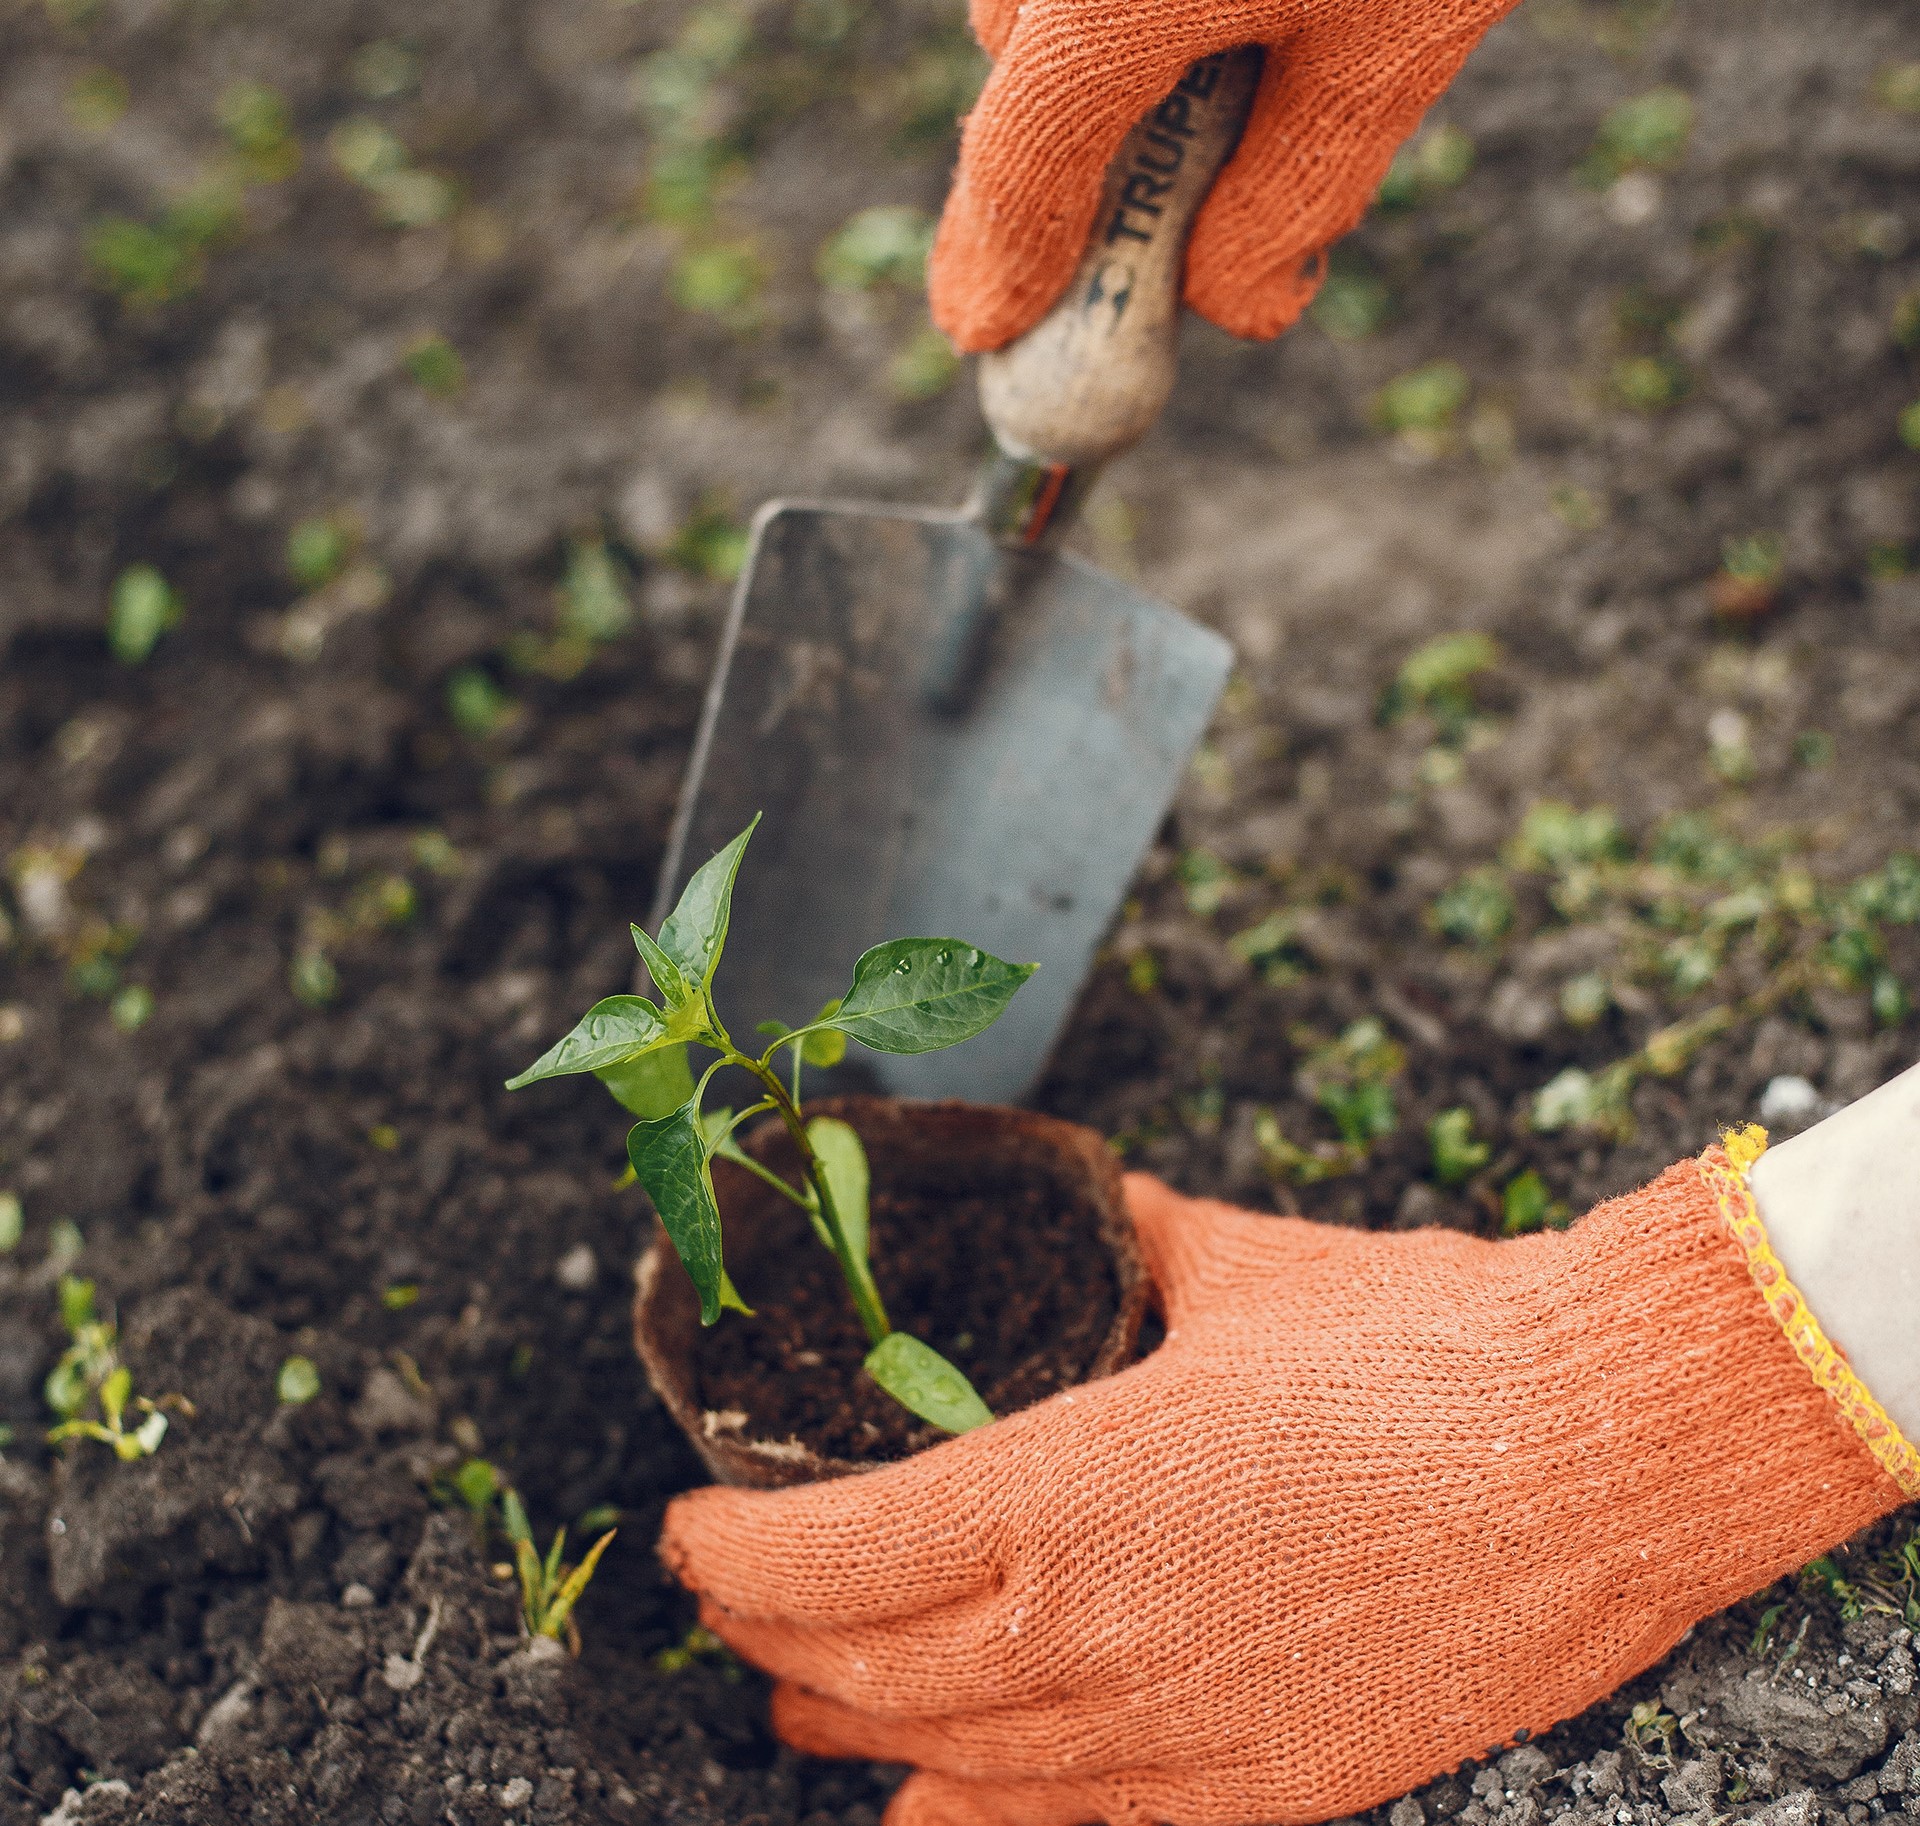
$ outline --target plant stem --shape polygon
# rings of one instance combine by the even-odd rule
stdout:
[[[762,1082],[796,1147],[818,1204],[818,1212],[840,1265],[853,1305],[871,1344],[877,1344],[893,1330],[870,1276],[850,1246],[826,1176],[809,1139],[798,1106],[773,1066],[735,1051],[727,1062],[743,1066]]]

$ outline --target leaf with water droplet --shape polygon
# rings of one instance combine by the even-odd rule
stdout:
[[[866,952],[856,963],[853,983],[837,1011],[819,1025],[838,1030],[873,1050],[895,1054],[917,1054],[943,1049],[978,1034],[996,1019],[1037,966],[1011,963],[946,938],[911,938],[889,941]]]
[[[670,1044],[674,1040],[655,1005],[643,997],[624,995],[605,998],[593,1006],[576,1026],[528,1069],[506,1083],[509,1090],[556,1076],[598,1071],[632,1059],[650,1048]]]
[[[920,1418],[950,1433],[966,1432],[991,1421],[994,1416],[962,1372],[931,1347],[904,1332],[894,1331],[875,1346],[865,1359],[865,1369],[881,1387]]]

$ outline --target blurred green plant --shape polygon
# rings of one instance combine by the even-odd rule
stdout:
[[[730,581],[737,577],[744,565],[749,539],[748,529],[738,522],[723,499],[717,496],[706,496],[677,530],[662,554],[668,563],[692,575],[713,581]]]
[[[1544,1180],[1535,1169],[1527,1169],[1507,1182],[1501,1193],[1502,1234],[1508,1236],[1524,1234],[1546,1228],[1563,1228],[1571,1219],[1566,1204],[1554,1200]]]
[[[1490,1144],[1474,1135],[1472,1111],[1464,1107],[1455,1107],[1436,1113],[1427,1128],[1432,1178],[1443,1188],[1457,1189],[1488,1165],[1492,1152]]]
[[[292,176],[301,162],[301,148],[294,134],[290,109],[279,91],[266,84],[240,79],[228,85],[221,95],[219,107],[220,125],[249,179],[262,183],[279,183]]]
[[[1620,102],[1600,123],[1595,142],[1577,170],[1581,181],[1595,188],[1605,188],[1633,169],[1664,170],[1676,165],[1684,155],[1695,123],[1695,105],[1684,91],[1672,86],[1663,86]]]
[[[1432,361],[1391,381],[1374,395],[1368,411],[1374,425],[1389,432],[1443,433],[1449,431],[1471,395],[1472,383],[1458,363],[1445,359]]]
[[[379,39],[360,46],[349,62],[348,73],[351,86],[366,99],[377,102],[395,99],[411,91],[418,84],[419,58],[406,44],[393,39]]]
[[[409,344],[402,356],[403,369],[411,379],[427,393],[437,398],[449,398],[459,393],[465,385],[466,374],[464,361],[450,342],[439,333],[425,333]]]
[[[415,165],[407,147],[389,128],[369,115],[357,115],[339,123],[328,136],[329,151],[336,168],[366,191],[373,202],[377,218],[392,228],[416,228],[436,225],[451,216],[459,200],[456,186],[446,177]]]
[[[180,622],[185,608],[180,597],[154,565],[141,563],[129,566],[118,575],[110,592],[107,636],[110,650],[124,665],[139,665],[149,657],[163,634]]]
[[[314,516],[298,522],[288,535],[284,557],[288,575],[303,590],[318,590],[334,580],[344,570],[352,552],[353,542],[351,530],[339,517]]]
[[[1920,60],[1886,63],[1878,69],[1872,81],[1870,92],[1873,100],[1881,107],[1907,115],[1920,115]]]
[[[1376,206],[1387,211],[1407,211],[1458,186],[1469,175],[1475,160],[1474,142],[1463,130],[1449,123],[1439,123],[1423,130],[1396,155],[1376,196]]]
[[[1360,256],[1338,246],[1331,257],[1328,274],[1309,308],[1312,319],[1326,333],[1342,341],[1361,341],[1383,328],[1392,315],[1394,300],[1386,281]]]
[[[759,320],[758,303],[770,269],[755,240],[744,235],[727,239],[695,241],[685,247],[675,260],[670,272],[670,292],[675,302],[685,309],[714,318],[730,328],[742,331],[752,328]]]
[[[910,206],[880,205],[858,211],[820,247],[814,266],[821,283],[839,290],[865,291],[887,283],[916,291],[924,286],[926,261],[932,245],[935,223],[925,211]]]
[[[1896,1025],[1911,1012],[1907,988],[1888,960],[1888,932],[1920,925],[1920,859],[1900,851],[1876,869],[1847,881],[1823,882],[1807,866],[1804,839],[1789,830],[1747,840],[1702,813],[1676,813],[1635,843],[1610,809],[1545,801],[1532,806],[1499,862],[1476,868],[1439,898],[1433,921],[1450,938],[1492,950],[1514,931],[1519,902],[1545,907],[1545,924],[1588,929],[1606,956],[1562,984],[1559,1006],[1570,1024],[1592,1024],[1613,1008],[1638,1010],[1648,1026],[1638,1047],[1600,1067],[1567,1066],[1536,1094],[1531,1117],[1538,1130],[1589,1129],[1623,1136],[1631,1131],[1630,1098],[1640,1079],[1679,1074],[1710,1044],[1820,989],[1859,994],[1878,1023]]]
[[[931,399],[948,390],[961,371],[961,360],[946,336],[927,321],[919,325],[891,359],[887,372],[887,388],[894,398],[911,403]]]
[[[1691,389],[1692,377],[1685,364],[1669,351],[1628,355],[1615,362],[1609,376],[1610,388],[1617,401],[1633,410],[1650,415],[1665,411],[1680,402]]]
[[[484,739],[500,732],[516,717],[519,707],[513,698],[502,689],[488,672],[479,666],[470,665],[459,668],[448,678],[446,700],[449,715],[461,732],[476,739]]]
[[[96,281],[131,308],[152,310],[193,292],[204,279],[206,254],[235,237],[241,223],[240,196],[235,186],[223,179],[204,181],[171,203],[156,223],[146,223],[121,215],[102,216],[87,227],[84,240],[85,254]]]
[[[1456,744],[1463,740],[1480,713],[1471,689],[1472,682],[1497,666],[1502,656],[1498,642],[1482,631],[1464,631],[1434,637],[1410,654],[1380,698],[1375,715],[1380,724],[1390,726],[1416,713],[1431,716],[1442,740]]]

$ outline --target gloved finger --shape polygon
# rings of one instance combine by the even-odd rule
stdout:
[[[1060,0],[1026,0],[963,132],[960,160],[929,262],[929,296],[935,322],[966,352],[997,348],[1033,325],[1070,281],[1094,219],[1107,164],[1137,117],[1172,89],[1192,56],[1153,35],[1094,32]]]
[[[1150,1174],[1135,1172],[1124,1175],[1123,1192],[1149,1276],[1159,1291],[1170,1333],[1217,1299],[1217,1283],[1255,1270],[1263,1275],[1284,1272],[1290,1264],[1324,1254],[1339,1243],[1339,1233],[1299,1219],[1255,1214],[1216,1201],[1183,1195]]]
[[[661,1556],[680,1581],[742,1617],[785,1618],[803,1624],[853,1624],[955,1603],[993,1587],[999,1579],[994,1478],[981,1466],[978,1434],[881,1470],[798,1488],[755,1492],[713,1486],[676,1498],[667,1511],[659,1545]]]
[[[1008,1645],[1037,1626],[1028,1595],[1010,1588],[931,1611],[852,1627],[811,1627],[776,1619],[741,1617],[703,1599],[700,1621],[740,1656],[773,1675],[868,1714],[913,1718],[1051,1698],[1061,1675],[1055,1659],[1043,1653],[1008,1654]]]
[[[976,1781],[932,1771],[916,1772],[896,1791],[884,1817],[884,1826],[1096,1826],[1239,1826],[1246,1821],[1279,1817],[1273,1797],[1229,1773],[1223,1781],[1211,1771],[1140,1769],[1109,1776],[1058,1780]],[[1321,1811],[1289,1812],[1285,1818],[1325,1818]]]
[[[1141,1765],[1176,1761],[1192,1751],[1190,1722],[1149,1684],[1120,1695],[1078,1695],[1057,1701],[923,1717],[885,1717],[785,1682],[773,1692],[772,1717],[777,1734],[792,1747],[813,1755],[904,1763],[974,1780],[1076,1779]]]
[[[969,23],[975,37],[990,58],[997,59],[1002,56],[1019,11],[1020,0],[969,0]]]
[[[1090,1826],[1104,1818],[1092,1790],[1074,1782],[978,1782],[931,1772],[917,1772],[896,1791],[886,1810],[882,1826]]]
[[[1302,34],[1270,52],[1246,132],[1196,220],[1187,255],[1185,301],[1194,309],[1237,336],[1269,339],[1288,327],[1311,300],[1325,274],[1325,251],[1363,218],[1394,155],[1494,20],[1514,2],[1474,12],[1451,32],[1435,33],[1427,0],[1395,0],[1365,11],[1363,40],[1353,20]]]

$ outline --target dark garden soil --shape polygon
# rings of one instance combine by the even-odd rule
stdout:
[[[768,1736],[763,1684],[702,1645],[650,1551],[663,1504],[698,1468],[645,1389],[629,1340],[630,1266],[649,1220],[618,1175],[623,1123],[591,1081],[498,1088],[632,966],[624,923],[646,912],[743,514],[777,489],[954,502],[979,445],[974,406],[926,341],[897,215],[818,276],[815,253],[861,208],[934,208],[973,65],[953,0],[654,1],[0,0],[0,1187],[25,1214],[0,1268],[0,1822],[874,1822],[898,1773],[797,1759]],[[1920,48],[1901,0],[1531,0],[1476,54],[1399,196],[1352,240],[1321,318],[1268,348],[1197,330],[1169,417],[1092,502],[1084,546],[1229,634],[1242,661],[1211,740],[1139,879],[1040,1099],[1184,1187],[1371,1226],[1535,1222],[1631,1185],[1759,1105],[1798,1114],[1861,1093],[1915,1055],[1913,882],[1886,862],[1920,840],[1920,459],[1896,428],[1920,381]],[[1920,1802],[1912,1656],[1900,1525],[1701,1629],[1661,1670],[1549,1737],[1381,1811],[1377,1826],[1766,1817],[1771,1826],[1857,1826]],[[579,1611],[580,1660],[525,1654],[509,1585],[446,1480],[479,1455],[522,1490],[541,1538],[617,1510],[619,1533]],[[190,1400],[150,1459],[43,1444],[61,1272],[93,1278],[140,1395]],[[157,566],[184,611],[141,662],[108,651],[108,594],[133,565]],[[1460,631],[1493,637],[1400,679],[1421,644]],[[315,1366],[311,1401],[276,1398],[287,1358]],[[1457,1146],[1436,1166],[1427,1124],[1450,1109]]]

